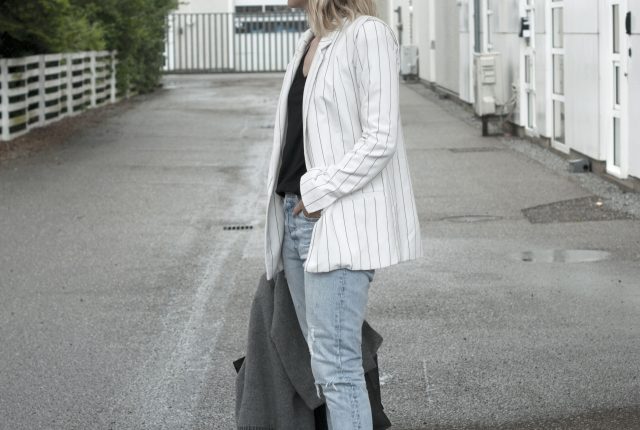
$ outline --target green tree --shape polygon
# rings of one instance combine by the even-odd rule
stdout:
[[[16,57],[28,55],[105,49],[118,51],[117,81],[121,92],[134,85],[140,92],[146,92],[155,88],[160,78],[163,59],[166,15],[178,6],[178,0],[1,0],[0,5],[0,57]]]
[[[161,75],[161,68],[163,61],[166,16],[169,12],[177,7],[177,0],[71,0],[73,4],[85,11],[92,22],[99,23],[105,30],[105,41],[108,49],[117,49],[118,67],[117,81],[120,90],[124,90],[132,85],[142,92],[151,91],[157,84]]]
[[[3,0],[0,4],[0,57],[17,57],[29,55],[48,53],[104,49],[105,45],[103,29],[99,22],[90,22],[87,15],[82,9],[74,8],[68,0]]]

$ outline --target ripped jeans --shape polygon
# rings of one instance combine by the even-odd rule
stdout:
[[[372,414],[363,370],[361,345],[362,337],[362,325],[366,315],[369,285],[373,278],[375,270],[351,270],[343,268],[328,272],[314,273],[304,271],[303,265],[306,260],[313,228],[318,219],[305,216],[303,212],[293,216],[293,209],[300,200],[297,195],[286,192],[284,202],[285,229],[282,254],[285,274],[300,326],[307,342],[311,357],[311,366],[316,385],[318,396],[326,401],[326,411],[329,430],[372,430]]]

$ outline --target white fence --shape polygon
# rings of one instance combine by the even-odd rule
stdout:
[[[298,39],[308,27],[305,13],[300,11],[289,12],[231,13],[176,13],[168,15],[167,20],[165,43],[165,58],[164,71],[168,73],[267,72],[284,71],[294,52]]]
[[[99,51],[89,51],[65,54],[40,55],[13,59],[0,59],[0,140],[8,141],[25,133],[33,128],[45,125],[88,109],[116,101],[115,52]]]

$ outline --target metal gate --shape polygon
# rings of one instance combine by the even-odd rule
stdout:
[[[288,11],[286,12],[240,13],[176,13],[168,15],[166,27],[164,72],[169,73],[261,72],[271,72],[284,71],[294,52],[297,40],[308,27],[305,11]]]

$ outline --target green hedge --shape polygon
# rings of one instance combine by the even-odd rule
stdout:
[[[158,85],[163,59],[166,14],[177,7],[178,0],[0,0],[0,57],[19,57],[29,55],[90,50],[116,50],[118,54],[117,82],[120,92],[134,85],[139,92],[149,92]]]

